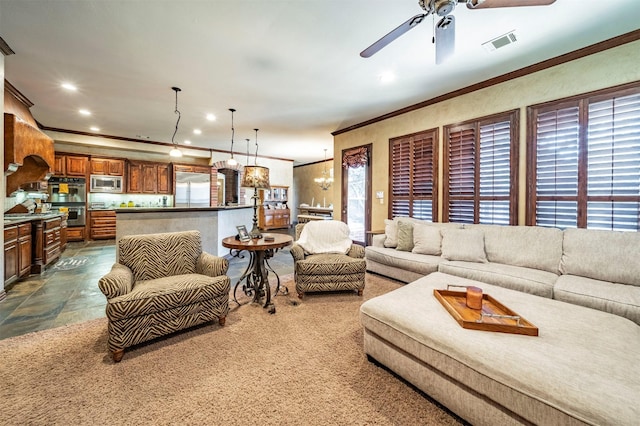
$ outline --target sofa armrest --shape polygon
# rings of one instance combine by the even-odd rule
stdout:
[[[293,244],[290,249],[290,252],[294,260],[294,263],[301,260],[304,260],[305,256],[303,248],[296,243],[293,243]]]
[[[365,251],[364,247],[353,243],[347,255],[350,257],[355,258],[364,258],[365,255]]]
[[[107,300],[129,293],[133,287],[134,279],[132,271],[127,266],[117,263],[112,266],[111,270],[99,280],[98,285],[102,293],[106,296]]]
[[[204,252],[199,255],[196,265],[196,272],[199,274],[205,275],[213,277],[225,275],[228,269],[229,264],[227,259]]]

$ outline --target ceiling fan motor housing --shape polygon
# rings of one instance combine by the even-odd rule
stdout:
[[[438,16],[445,16],[451,13],[454,9],[457,3],[457,0],[432,0],[432,8]]]

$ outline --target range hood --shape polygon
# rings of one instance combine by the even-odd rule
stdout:
[[[4,170],[6,178],[6,192],[8,196],[18,189],[22,183],[45,180],[51,176],[55,157],[53,140],[41,131],[13,114],[4,113]]]

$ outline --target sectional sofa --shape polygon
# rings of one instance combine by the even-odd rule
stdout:
[[[400,289],[365,302],[361,308],[365,352],[374,360],[383,364],[472,424],[635,424],[640,417],[640,365],[637,361],[640,345],[640,233],[513,226],[438,224],[406,218],[385,221],[385,234],[374,236],[372,244],[364,250],[368,270],[410,283]],[[539,327],[540,333],[537,337],[463,329],[433,296],[433,290],[446,288],[448,284],[480,287]]]

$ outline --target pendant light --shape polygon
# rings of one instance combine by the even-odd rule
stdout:
[[[175,113],[179,115],[175,126],[175,130],[173,134],[172,139],[173,148],[170,150],[169,155],[172,157],[182,157],[182,152],[175,141],[175,137],[178,130],[178,125],[181,117],[181,113],[178,109],[178,93],[182,90],[177,87],[171,87],[175,92]]]
[[[236,110],[232,108],[228,109],[231,113],[231,131],[232,129],[231,138],[231,155],[230,159],[227,160],[227,165],[231,166],[235,166],[238,164],[236,160],[234,158],[233,148],[234,144],[234,131],[235,133],[233,118],[234,113]]]

